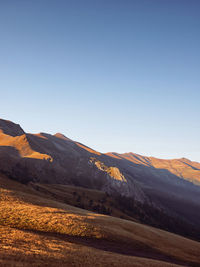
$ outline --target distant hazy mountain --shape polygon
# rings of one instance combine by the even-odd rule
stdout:
[[[145,223],[156,224],[156,220],[158,226],[167,228],[169,225],[169,230],[176,231],[176,227],[172,225],[178,222],[182,225],[187,225],[183,229],[187,235],[190,228],[195,233],[194,236],[198,235],[200,216],[200,163],[194,162],[187,159],[162,160],[151,157],[146,157],[131,153],[120,154],[116,153],[111,153],[103,154],[92,149],[84,145],[70,139],[59,133],[52,135],[44,133],[34,134],[25,133],[19,125],[9,121],[4,120],[0,120],[0,172],[15,180],[25,183],[69,184],[103,191],[112,196],[121,199],[122,207],[129,216],[134,216],[134,207],[133,201],[142,207],[144,213],[138,214]],[[159,213],[173,218],[173,222],[167,222],[168,217],[157,218]]]

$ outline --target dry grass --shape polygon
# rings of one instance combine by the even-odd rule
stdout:
[[[96,214],[91,212],[60,203],[44,197],[38,193],[34,194],[32,189],[4,178],[0,178],[0,230],[1,236],[0,261],[1,265],[12,266],[27,266],[31,264],[35,266],[46,266],[44,265],[56,266],[59,264],[67,266],[142,266],[168,266],[164,261],[160,262],[155,260],[145,259],[145,256],[178,263],[185,262],[197,267],[200,262],[199,257],[200,243],[160,230],[140,224],[108,216]],[[126,249],[129,255],[140,254],[141,257],[125,256],[114,252],[120,252],[119,248]],[[105,242],[101,244],[106,248],[99,247],[99,242]],[[110,252],[102,251],[109,250]]]
[[[54,237],[36,234],[6,227],[0,227],[1,236],[0,259],[1,266],[72,266],[141,266],[164,266],[178,266],[174,264],[168,264],[163,262],[135,257],[121,255],[100,250],[64,241]]]
[[[54,160],[49,155],[40,153],[36,151],[33,150],[30,145],[25,134],[24,135],[16,136],[15,137],[2,133],[1,132],[0,141],[0,146],[8,147],[12,147],[16,149],[19,153],[21,157],[28,158],[40,159],[44,159],[52,161]]]

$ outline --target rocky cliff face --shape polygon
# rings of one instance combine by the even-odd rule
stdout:
[[[131,197],[138,201],[142,202],[146,199],[144,194],[140,187],[141,186],[138,186],[136,182],[131,181],[130,176],[129,178],[127,174],[123,174],[120,170],[120,169],[114,166],[107,166],[104,162],[99,160],[94,157],[91,157],[89,161],[89,165],[95,169],[94,178],[95,176],[98,181],[98,177],[100,173],[104,176],[104,183],[102,187],[102,190],[109,193],[110,194],[116,193],[120,193],[121,196],[130,197]]]

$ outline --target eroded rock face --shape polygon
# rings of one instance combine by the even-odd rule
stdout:
[[[127,182],[124,176],[117,167],[113,167],[111,166],[109,167],[107,166],[102,162],[101,161],[94,158],[91,158],[90,161],[92,163],[100,170],[104,172],[112,178],[119,181],[123,182]]]
[[[103,162],[99,160],[94,157],[91,157],[88,164],[94,168],[96,173],[96,174],[93,176],[98,178],[101,172],[104,177],[104,182],[101,189],[106,192],[110,194],[120,194],[120,195],[133,198],[138,201],[142,202],[147,201],[147,199],[139,185],[129,179],[126,179],[126,175],[121,172],[116,166],[108,166]]]

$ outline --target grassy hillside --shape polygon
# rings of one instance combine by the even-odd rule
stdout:
[[[104,251],[100,249],[96,249],[86,245],[81,245],[74,242],[68,241],[52,235],[48,235],[41,233],[31,232],[0,226],[0,234],[1,232],[0,240],[2,245],[0,248],[0,265],[3,266],[71,266],[136,266],[140,267],[145,266],[153,267],[160,266],[166,267],[171,266],[178,266],[180,265],[171,264],[161,261],[142,258],[141,257],[127,256],[115,253]]]
[[[31,183],[30,185],[38,192],[43,193],[55,200],[60,201],[73,206],[103,214],[130,220],[136,221],[136,214],[135,218],[128,216],[123,209],[125,207],[120,207],[117,202],[115,198],[102,191],[97,190],[87,189],[82,187],[67,185],[51,184],[53,185],[45,184],[35,184]]]
[[[147,203],[142,204],[130,198],[123,197],[118,195],[112,196],[107,193],[97,190],[87,189],[82,187],[66,185],[54,184],[39,184],[29,183],[37,192],[44,194],[54,200],[77,207],[98,213],[108,215],[137,222],[142,223],[171,232],[199,241],[199,231],[193,227],[187,224],[182,220],[178,218],[172,218],[165,213],[165,211],[152,206]],[[179,209],[181,212],[183,201],[180,205]],[[168,198],[166,205],[171,205]],[[197,219],[197,226],[198,224],[198,217]]]
[[[39,191],[35,191],[32,187],[20,184],[1,176],[0,181],[0,228],[1,238],[0,242],[3,244],[0,249],[0,264],[6,266],[27,266],[34,263],[34,266],[45,265],[55,266],[59,264],[69,264],[73,266],[144,266],[172,266],[172,264],[191,266],[199,266],[200,262],[199,257],[200,243],[148,226],[114,217],[98,214],[62,203],[54,200],[49,196]]]

